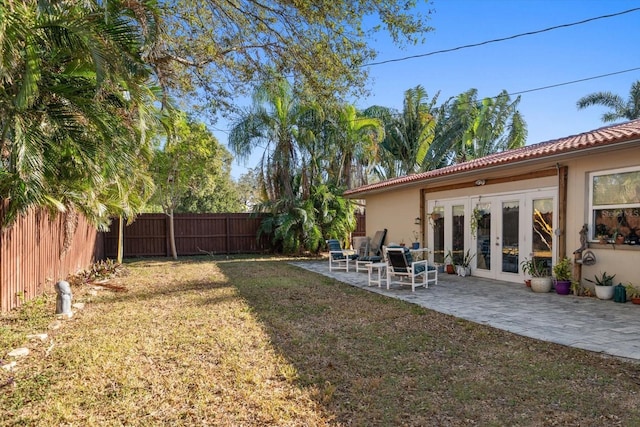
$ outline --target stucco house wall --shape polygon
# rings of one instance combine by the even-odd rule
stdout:
[[[387,229],[386,245],[392,242],[398,244],[403,242],[409,246],[413,240],[413,231],[419,232],[421,225],[415,225],[415,218],[420,217],[420,192],[419,188],[410,188],[373,195],[366,198],[366,231],[368,236],[373,236],[377,230]]]
[[[588,191],[590,173],[640,165],[640,145],[632,147],[624,148],[596,154],[585,155],[566,162],[568,169],[568,180],[569,190],[567,196],[567,256],[572,256],[572,252],[580,246],[580,238],[579,231],[584,223],[588,223],[589,208]],[[609,244],[601,245],[594,242],[589,242],[590,249],[596,256],[596,263],[591,266],[583,265],[582,270],[582,277],[593,279],[593,275],[605,272],[616,275],[615,281],[623,283],[631,282],[640,287],[640,245],[613,245]],[[587,282],[583,280],[583,286],[592,286]]]
[[[539,189],[555,191],[556,197],[555,210],[558,217],[562,209],[562,216],[554,226],[556,232],[563,236],[554,236],[554,259],[558,260],[564,256],[572,258],[574,251],[581,246],[580,231],[584,223],[590,223],[589,196],[590,173],[614,170],[622,168],[638,168],[640,164],[640,121],[634,121],[523,148],[435,171],[399,178],[348,191],[346,196],[366,200],[367,234],[372,235],[377,230],[388,228],[387,242],[411,244],[415,230],[419,232],[422,245],[429,242],[428,206],[432,201],[517,192],[533,194]],[[600,244],[590,239],[589,248],[596,256],[596,264],[582,267],[582,286],[592,286],[583,279],[605,272],[616,275],[616,282],[633,283],[640,288],[640,245],[622,245]],[[417,217],[421,218],[421,225],[414,224]],[[555,243],[563,239],[563,246]],[[566,181],[562,178],[566,169]],[[526,255],[521,253],[520,260]]]

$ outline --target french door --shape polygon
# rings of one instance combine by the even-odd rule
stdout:
[[[449,254],[454,263],[459,263],[468,252],[473,258],[471,263],[472,275],[515,282],[520,281],[523,277],[520,264],[525,258],[535,257],[551,267],[553,258],[554,224],[557,224],[556,197],[554,190],[538,190],[529,192],[501,194],[428,202],[429,219],[432,229],[429,239],[433,262],[443,263]]]

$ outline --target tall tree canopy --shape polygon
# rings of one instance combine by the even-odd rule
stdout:
[[[332,99],[362,91],[366,84],[366,71],[362,66],[376,57],[376,52],[370,41],[377,32],[386,31],[398,45],[411,44],[423,41],[424,35],[433,29],[426,24],[431,12],[418,13],[415,6],[422,0],[330,0],[270,1],[242,0],[231,2],[208,0],[166,0],[160,2],[167,29],[164,39],[156,45],[149,58],[158,66],[160,79],[168,86],[190,92],[204,105],[201,95],[206,98],[207,104],[214,107],[226,106],[251,83],[268,80],[274,75],[287,75],[295,81],[295,89],[303,98]],[[379,24],[372,26],[368,24],[375,19]]]
[[[269,234],[276,245],[288,252],[298,252],[304,250],[317,251],[324,239],[331,237],[346,237],[353,226],[353,206],[338,194],[346,187],[365,182],[368,171],[375,158],[378,143],[383,139],[384,130],[379,119],[361,116],[353,106],[345,105],[322,108],[316,103],[306,102],[295,92],[286,78],[268,81],[257,89],[253,98],[254,103],[235,124],[229,136],[230,149],[243,158],[256,150],[262,151],[258,177],[263,197],[260,203],[255,205],[256,210],[270,214],[262,225],[262,232]]]
[[[631,86],[628,99],[626,101],[619,95],[606,91],[593,93],[581,98],[577,101],[577,109],[584,109],[591,106],[599,105],[610,108],[608,112],[603,113],[601,120],[606,123],[621,120],[632,120],[640,118],[640,81],[636,81]]]
[[[323,145],[327,150],[329,178],[333,185],[349,188],[368,183],[368,179],[378,158],[378,148],[384,137],[385,133],[384,125],[379,119],[363,116],[353,105],[344,105],[330,111],[328,115],[330,123],[329,131],[325,133],[326,139]]]
[[[489,154],[523,146],[526,142],[527,130],[525,121],[517,108],[520,98],[512,100],[505,91],[492,98],[477,99],[477,89],[471,89],[437,106],[439,91],[431,100],[422,85],[405,91],[402,111],[380,106],[373,106],[363,111],[365,115],[378,118],[384,123],[385,132],[376,169],[376,176],[384,180],[417,172],[436,169],[449,165],[485,156]]]
[[[398,44],[419,42],[430,29],[425,23],[429,15],[414,12],[418,0],[361,0],[351,1],[317,0],[260,2],[253,0],[230,2],[190,0],[89,0],[78,2],[53,0],[29,1],[0,0],[0,198],[10,206],[4,217],[7,223],[31,207],[44,206],[56,210],[78,209],[100,226],[111,214],[133,215],[144,199],[137,194],[148,186],[139,184],[149,177],[145,170],[149,133],[155,125],[153,109],[173,94],[189,107],[229,108],[236,97],[259,81],[267,81],[274,75],[286,75],[299,98],[331,100],[362,90],[366,84],[364,64],[376,56],[367,38],[385,29]],[[288,172],[283,168],[280,185],[290,197]],[[368,26],[371,17],[379,18],[380,26]]]
[[[183,113],[176,115],[173,120],[172,130],[168,138],[159,138],[151,167],[156,188],[150,202],[159,205],[168,213],[172,211],[185,213],[214,212],[234,212],[241,209],[241,205],[230,177],[231,154],[221,145],[203,123],[198,122]]]

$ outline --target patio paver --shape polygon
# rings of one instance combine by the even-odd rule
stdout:
[[[512,283],[475,277],[460,277],[455,275],[439,274],[438,284],[427,289],[419,288],[412,294],[410,286],[386,288],[368,287],[366,272],[329,272],[328,261],[298,261],[291,264],[366,290],[410,302],[440,312],[528,337],[619,357],[640,360],[640,307],[629,302],[622,304],[585,297],[558,295],[554,292],[542,294],[532,292],[522,284]]]

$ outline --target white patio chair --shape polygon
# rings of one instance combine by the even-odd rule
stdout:
[[[434,266],[429,266],[427,260],[413,261],[412,257],[408,249],[403,247],[386,247],[386,257],[388,262],[387,275],[388,273],[387,284],[388,287],[391,283],[406,284],[411,284],[412,293],[418,285],[428,288],[430,284],[437,285],[437,270]]]
[[[342,249],[340,242],[336,239],[330,239],[326,241],[329,251],[329,263],[330,271],[337,270],[342,270],[349,271],[349,262],[354,260],[358,258],[358,254],[350,250],[346,250]]]

